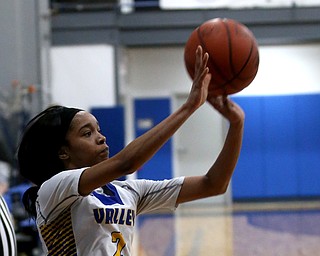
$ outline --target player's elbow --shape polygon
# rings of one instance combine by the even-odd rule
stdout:
[[[211,184],[210,189],[210,196],[215,196],[222,195],[226,193],[228,188],[229,182],[225,183],[219,183],[221,182],[217,183]]]
[[[222,186],[219,190],[218,195],[221,195],[226,193],[228,188],[228,184],[226,184]]]

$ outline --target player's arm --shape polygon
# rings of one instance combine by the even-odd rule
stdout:
[[[177,204],[203,198],[218,195],[223,193],[226,191],[236,165],[240,153],[242,142],[244,123],[244,112],[238,105],[229,99],[224,97],[218,97],[210,96],[207,101],[228,120],[230,124],[224,145],[217,159],[205,175],[199,176],[186,177],[177,200]]]
[[[96,188],[101,186],[117,178],[134,172],[138,169],[156,153],[160,148],[195,111],[206,101],[208,93],[208,87],[211,77],[207,68],[208,54],[203,53],[202,48],[198,47],[196,54],[196,61],[195,76],[191,90],[187,100],[180,108],[156,126],[130,143],[116,155],[84,171],[80,179],[79,188],[80,194],[85,195],[89,193]]]

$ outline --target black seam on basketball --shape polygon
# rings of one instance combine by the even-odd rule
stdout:
[[[241,78],[240,75],[247,65],[249,61],[251,58],[251,57],[253,50],[253,42],[251,39],[251,42],[250,53],[249,53],[247,58],[244,64],[241,69],[240,69],[238,73],[234,74],[233,78],[229,81],[229,83],[232,87],[236,87],[233,83],[234,80],[237,79],[241,81],[250,79],[248,78]]]
[[[228,42],[229,56],[229,64],[231,68],[232,75],[234,76],[235,72],[235,71],[232,59],[232,53],[233,51],[231,41],[231,36],[230,29],[228,23],[226,23],[226,20],[223,20],[223,23],[225,27],[227,35]]]
[[[218,65],[215,62],[213,57],[212,59],[210,55],[208,61],[214,68],[214,69],[219,76],[225,81],[227,80],[225,76],[222,74],[220,69]],[[204,42],[200,32],[201,26],[197,28],[197,33],[199,41],[202,47],[205,52],[208,52],[205,42]],[[215,84],[216,86],[218,82],[215,77],[216,76],[212,76],[211,81],[216,82]],[[219,89],[224,86],[222,85],[220,85],[215,87],[218,89]],[[210,73],[210,70],[209,71]]]
[[[233,49],[231,41],[231,35],[229,26],[230,25],[225,22],[224,21],[225,28],[226,26],[226,31],[228,36],[228,40],[229,58],[229,62],[232,74],[232,78],[223,85],[224,87],[226,84],[230,84],[232,88],[233,87],[237,87],[232,83],[235,79],[237,79],[240,73],[241,73],[248,62],[248,58],[247,60],[240,70],[240,71],[236,73],[233,61],[233,52],[232,54]],[[238,25],[239,25],[236,21],[234,25],[235,27],[235,29],[238,33]],[[252,44],[251,46],[249,57],[249,60],[251,55],[252,49]]]
[[[234,80],[239,79],[237,80],[243,81],[248,80],[255,76],[257,72],[251,76],[249,77],[244,78],[240,76],[240,75],[247,65],[251,58],[253,51],[254,47],[254,43],[252,39],[251,42],[250,53],[249,53],[247,58],[244,64],[241,69],[237,73],[233,75],[232,79],[231,79],[221,86],[224,86],[228,84],[233,88],[237,88],[237,86],[233,84]]]

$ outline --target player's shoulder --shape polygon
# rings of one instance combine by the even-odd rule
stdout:
[[[124,189],[127,189],[136,191],[147,190],[153,188],[158,189],[156,188],[160,189],[164,187],[175,185],[180,185],[183,183],[184,177],[178,177],[176,178],[160,180],[139,179],[129,179],[121,181],[116,180],[112,182],[113,185],[118,186]]]

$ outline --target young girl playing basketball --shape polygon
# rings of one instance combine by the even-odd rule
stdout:
[[[143,135],[135,139],[116,155],[109,159],[109,149],[105,137],[100,133],[99,124],[94,116],[83,110],[58,106],[49,107],[31,120],[25,130],[18,151],[19,168],[22,175],[35,185],[24,193],[23,201],[27,211],[35,217],[44,251],[48,255],[122,255],[126,256],[131,255],[131,246],[133,239],[133,233],[137,215],[160,209],[175,209],[179,204],[202,198],[218,195],[226,191],[237,161],[241,146],[244,121],[244,113],[241,108],[228,98],[208,95],[208,86],[211,76],[207,67],[208,55],[199,46],[196,53],[195,78],[189,95],[186,101],[179,109]],[[195,111],[206,101],[210,104],[228,120],[230,124],[224,145],[218,157],[209,170],[203,175],[188,177],[180,177],[162,181],[136,180],[118,181],[117,178],[133,173],[154,155],[160,148]]]

